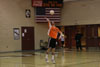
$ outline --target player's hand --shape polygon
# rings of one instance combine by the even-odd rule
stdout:
[[[51,21],[47,18],[46,19],[47,21]]]
[[[61,35],[62,36],[64,37],[65,36],[62,32]]]

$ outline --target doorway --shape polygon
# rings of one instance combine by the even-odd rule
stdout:
[[[35,45],[34,44],[34,27],[21,27],[22,39],[22,50],[34,50]]]

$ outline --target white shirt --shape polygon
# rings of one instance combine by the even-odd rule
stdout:
[[[64,37],[62,35],[61,37],[61,41],[64,41]]]

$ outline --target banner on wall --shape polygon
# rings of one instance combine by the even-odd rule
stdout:
[[[57,23],[61,22],[61,8],[49,8],[37,7],[36,9],[35,22],[39,23],[43,22],[41,23],[46,22],[47,22],[45,18],[46,17],[50,19],[50,21],[59,22]],[[55,12],[53,16],[49,13],[51,11],[49,10],[54,10]]]
[[[14,35],[14,40],[19,40],[20,38],[20,33],[19,28],[15,28],[13,29]]]
[[[32,0],[32,6],[37,7],[42,7],[42,0]]]
[[[30,18],[31,17],[31,13],[30,9],[26,9],[25,12],[25,14],[26,18]]]
[[[61,8],[63,7],[63,0],[32,0],[32,6],[35,7],[55,7],[58,8],[56,7]]]

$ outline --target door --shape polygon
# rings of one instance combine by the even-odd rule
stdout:
[[[75,33],[76,31],[75,26],[66,26],[65,29],[65,36],[66,34],[67,38],[65,38],[65,43],[66,47],[71,48],[75,47]]]
[[[71,36],[71,40],[72,48],[76,48],[76,46],[75,35],[77,31],[76,30],[76,26],[71,26],[70,32]]]
[[[87,32],[86,34],[87,38],[87,46],[90,47],[97,47],[98,45],[98,29],[97,25],[88,25],[86,29],[87,29],[86,33]]]
[[[23,27],[21,28],[22,36],[22,50],[34,50],[34,27]]]
[[[70,48],[71,48],[71,37],[70,32],[70,28],[71,27],[67,26],[65,28],[65,36],[66,34],[67,38],[65,38],[65,47]]]

